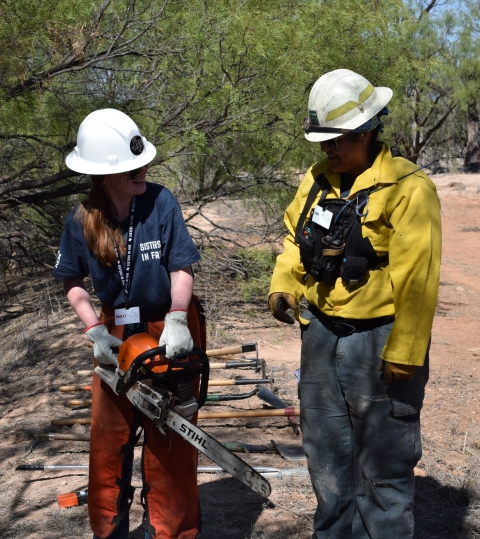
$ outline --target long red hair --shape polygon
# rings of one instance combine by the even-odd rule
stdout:
[[[107,198],[102,184],[105,176],[91,175],[92,187],[86,198],[79,206],[75,214],[75,218],[83,222],[83,229],[85,241],[94,254],[96,259],[100,262],[108,266],[113,265],[117,263],[117,257],[114,248],[114,242],[115,242],[121,255],[126,255],[125,243],[122,231],[117,227],[113,227],[108,218],[107,213]]]

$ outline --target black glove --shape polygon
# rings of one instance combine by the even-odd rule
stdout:
[[[272,293],[269,297],[269,307],[271,312],[276,319],[282,322],[290,324],[294,324],[295,320],[288,314],[285,312],[290,308],[294,310],[298,310],[298,304],[294,296],[291,294],[283,292]]]

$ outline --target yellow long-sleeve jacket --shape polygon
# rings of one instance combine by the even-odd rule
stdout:
[[[363,238],[368,236],[378,256],[388,255],[388,263],[369,271],[365,284],[348,288],[339,277],[333,286],[317,282],[310,276],[306,279],[306,273],[301,262],[299,249],[294,240],[296,226],[315,178],[321,173],[325,174],[332,187],[326,198],[340,198],[340,175],[330,171],[327,158],[318,162],[309,169],[300,185],[294,200],[286,210],[285,223],[289,232],[284,242],[284,252],[278,256],[269,293],[284,292],[292,294],[298,301],[304,297],[327,316],[355,319],[367,319],[394,315],[395,321],[382,354],[384,360],[397,363],[422,366],[431,332],[438,291],[441,254],[441,229],[440,206],[434,183],[415,165],[402,157],[393,157],[388,147],[384,144],[371,168],[356,178],[348,198],[352,199],[360,190],[382,188],[369,194],[368,213],[361,221]]]

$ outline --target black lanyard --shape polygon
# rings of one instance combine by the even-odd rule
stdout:
[[[133,197],[131,202],[129,226],[127,238],[127,245],[126,262],[125,271],[123,268],[119,251],[116,243],[114,239],[114,249],[116,254],[118,270],[124,289],[125,308],[128,309],[129,305],[128,299],[130,286],[131,284],[130,279],[132,255],[133,240],[134,234],[134,225],[135,201],[135,197]]]

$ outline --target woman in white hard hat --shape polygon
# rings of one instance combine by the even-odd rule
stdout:
[[[111,349],[131,335],[146,331],[165,345],[168,357],[192,350],[194,343],[205,349],[205,332],[197,308],[192,301],[193,278],[190,266],[199,260],[200,256],[186,228],[179,205],[172,193],[163,186],[145,181],[149,165],[157,151],[141,134],[135,122],[119,110],[106,109],[96,111],[87,116],[80,126],[75,150],[67,156],[68,168],[91,176],[93,186],[86,199],[67,216],[53,277],[63,281],[68,300],[86,328],[84,332],[94,344],[94,357],[100,363],[117,365],[117,358]],[[127,539],[129,530],[128,513],[133,494],[131,483],[134,446],[139,437],[137,430],[144,426],[144,444],[142,462],[143,488],[141,496],[145,511],[143,522],[147,537],[194,539],[199,533],[199,509],[196,474],[197,452],[192,446],[170,431],[163,436],[150,421],[134,410],[127,398],[118,396],[94,374],[93,386],[88,501],[90,523],[96,539]],[[84,282],[89,275],[94,291],[102,304],[101,315],[97,315]]]
[[[272,314],[281,322],[294,323],[293,319],[286,311],[294,308],[302,330],[301,364],[299,388],[303,442],[318,505],[314,520],[313,539],[366,539],[379,538],[411,539],[413,535],[414,468],[421,455],[420,415],[428,373],[428,349],[438,289],[441,248],[440,208],[434,183],[414,165],[377,140],[392,92],[389,88],[375,88],[363,77],[349,70],[341,69],[323,75],[312,87],[304,129],[307,140],[318,143],[326,156],[309,169],[285,215],[288,230],[283,253],[278,256],[271,283],[269,305]],[[303,297],[308,303],[308,309],[300,315],[298,305]]]

